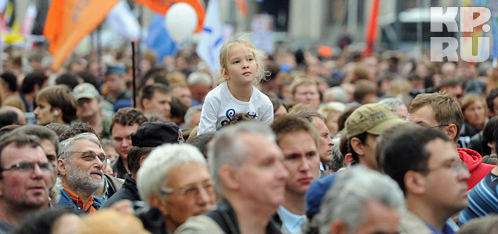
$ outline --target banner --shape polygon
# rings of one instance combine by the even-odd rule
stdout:
[[[35,21],[36,15],[37,17],[37,12],[36,5],[33,3],[32,3],[29,5],[21,25],[20,33],[25,36],[31,35]]]
[[[246,16],[248,13],[247,7],[245,3],[245,0],[233,0],[238,6],[239,10],[241,14],[241,15]],[[262,2],[262,0],[258,1],[261,2]]]
[[[364,52],[363,56],[368,56],[372,54],[374,45],[377,41],[378,23],[379,8],[380,0],[373,0],[371,10],[367,27],[366,35],[365,39],[366,49]]]
[[[57,71],[59,67],[82,39],[96,28],[105,18],[107,14],[120,0],[87,0],[83,1],[79,0],[52,0],[48,12],[43,34],[50,43],[49,50],[54,57],[53,64],[53,69]]]

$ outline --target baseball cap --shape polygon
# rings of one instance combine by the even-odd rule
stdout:
[[[339,174],[340,173],[336,173],[329,175],[324,176],[314,181],[309,187],[306,193],[306,209],[308,218],[312,219],[311,218],[320,212],[321,203],[325,195],[336,179]]]
[[[137,131],[131,134],[132,144],[133,146],[142,147],[156,147],[161,145],[165,143],[183,143],[184,141],[182,132],[180,128],[176,124],[172,122],[167,121],[165,122],[147,122],[141,125],[137,130]]]
[[[91,99],[100,97],[100,95],[96,88],[91,84],[87,83],[83,83],[78,85],[73,89],[73,96],[78,100],[81,98],[89,98]]]
[[[349,139],[365,132],[375,135],[379,135],[389,128],[398,124],[405,123],[406,121],[402,119],[387,106],[388,105],[377,103],[369,104],[363,105],[357,108],[348,118],[346,122],[347,138]]]

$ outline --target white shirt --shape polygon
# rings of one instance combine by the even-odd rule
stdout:
[[[293,234],[303,234],[302,227],[306,220],[307,220],[306,215],[297,215],[292,213],[286,209],[281,205],[277,208],[277,212],[279,215],[282,221],[283,225],[288,232],[288,233]]]
[[[256,119],[265,124],[270,124],[273,120],[273,106],[269,98],[255,87],[253,85],[253,91],[249,102],[244,102],[236,99],[229,90],[226,81],[209,92],[206,97],[202,109],[200,122],[199,124],[198,135],[206,132],[215,131],[219,129],[230,121],[237,113],[246,113],[252,116]]]

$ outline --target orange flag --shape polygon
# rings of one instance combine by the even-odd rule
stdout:
[[[378,24],[378,20],[379,10],[380,0],[374,0],[372,4],[369,21],[368,23],[365,42],[367,47],[363,54],[363,56],[368,56],[372,54],[373,52],[373,47],[377,39]]]
[[[83,1],[79,0],[52,0],[49,8],[43,33],[50,43],[49,51],[54,56],[53,65],[53,69],[57,70],[67,57],[84,37],[95,29],[105,18],[107,14],[120,0],[87,0]]]
[[[246,16],[248,12],[246,4],[245,5],[245,0],[232,0],[235,1],[237,3],[239,10],[243,16]]]
[[[191,5],[195,10],[197,14],[198,18],[198,23],[195,32],[200,32],[202,29],[203,24],[205,16],[205,9],[203,5],[197,0],[132,0],[135,2],[141,5],[143,5],[147,7],[151,10],[163,16],[164,16],[171,5],[182,2]]]

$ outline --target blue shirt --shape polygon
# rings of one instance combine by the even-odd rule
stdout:
[[[199,105],[203,105],[203,102],[200,102],[193,98],[192,97],[191,106],[191,107]]]
[[[468,199],[468,207],[464,210],[460,212],[459,217],[459,224],[461,225],[466,223],[472,219],[498,213],[498,177],[490,172],[476,185],[469,192],[467,197]]]
[[[60,191],[60,199],[58,205],[60,207],[72,207],[74,211],[75,211],[79,214],[83,214],[88,212],[92,209],[89,209],[85,212],[79,205],[74,202],[73,201],[63,187]],[[94,201],[92,205],[97,211],[103,204],[105,202],[102,199],[92,195]]]
[[[452,226],[452,225],[449,224],[449,221],[447,221],[444,226],[442,232],[436,229],[430,225],[431,224],[426,223],[427,227],[435,234],[455,234],[456,232]]]
[[[299,234],[303,233],[301,228],[304,223],[306,220],[306,215],[298,215],[294,214],[287,210],[282,206],[278,206],[278,214],[279,214],[283,224],[286,229],[292,234]]]

